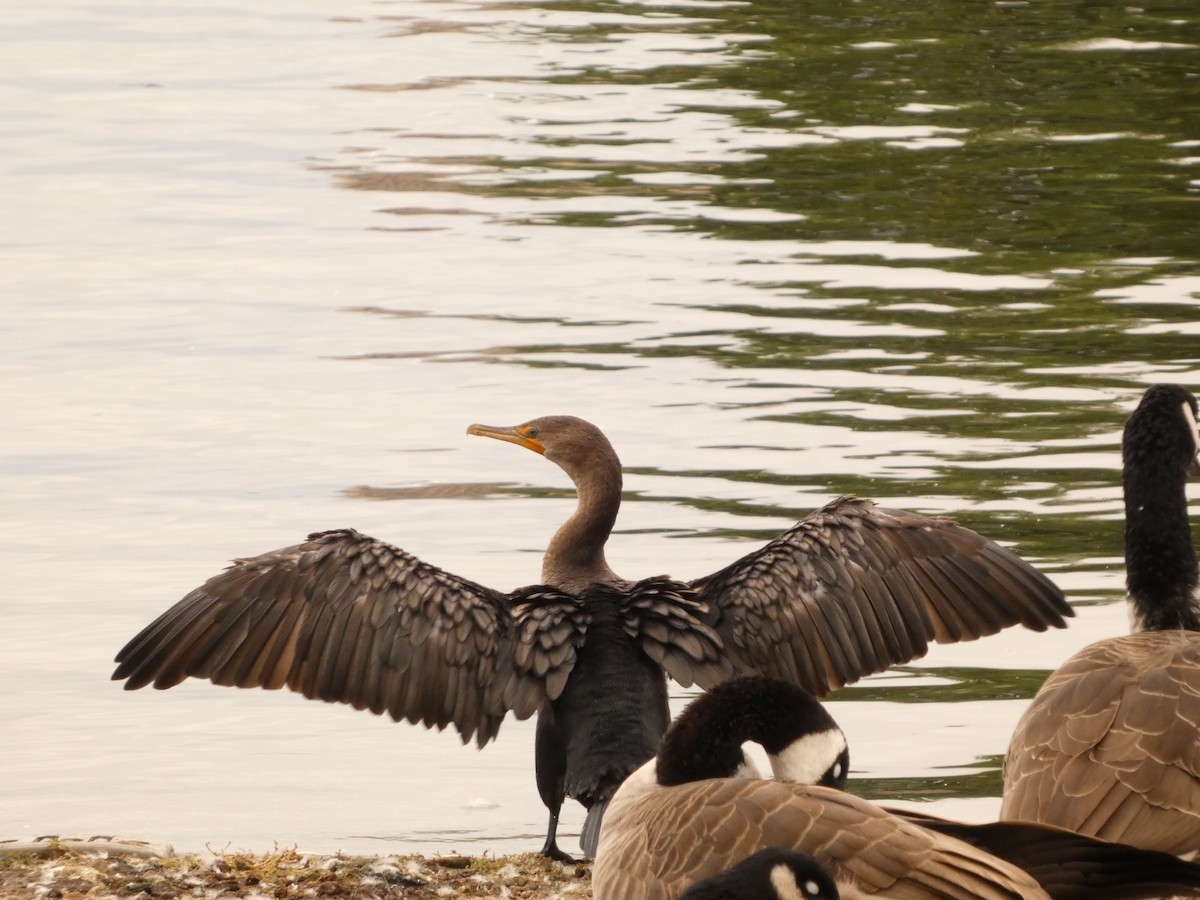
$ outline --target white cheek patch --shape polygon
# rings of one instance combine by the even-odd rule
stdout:
[[[776,780],[815,785],[838,762],[840,754],[847,749],[846,738],[838,728],[806,735],[790,744],[779,755],[767,755]]]
[[[848,773],[845,772],[843,768],[843,763],[839,758],[828,771],[834,782],[839,781],[846,777]]]
[[[1193,456],[1200,454],[1200,433],[1198,430],[1197,422],[1189,403],[1185,401],[1182,406],[1184,416],[1189,425],[1189,431],[1193,440]]]
[[[802,893],[792,870],[785,865],[780,864],[773,867],[770,873],[770,882],[778,900],[803,900],[806,894]],[[809,882],[805,886],[817,887],[814,883]],[[815,896],[815,890],[807,894],[807,896]]]

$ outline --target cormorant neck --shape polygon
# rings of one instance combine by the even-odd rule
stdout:
[[[605,556],[605,545],[615,523],[621,501],[622,485],[621,465],[611,446],[604,446],[584,465],[569,467],[560,463],[575,485],[578,499],[577,509],[554,535],[543,558],[542,582],[576,594],[594,583],[619,584],[624,583],[608,566]]]
[[[1177,629],[1200,630],[1200,612],[1197,608],[1196,588],[1200,575],[1190,529],[1185,487],[1186,477],[1181,470],[1176,477],[1171,467],[1148,471],[1127,465],[1124,480],[1125,508],[1125,536],[1127,585],[1134,631]]]
[[[807,783],[826,783],[840,788],[845,782],[846,741],[836,723],[815,698],[793,685],[773,679],[755,676],[724,682],[694,700],[672,724],[661,742],[657,758],[657,778],[660,785],[669,786],[707,779],[734,777],[744,761],[741,745],[750,740],[763,746],[775,767],[778,759],[796,759],[801,752],[806,758],[801,767],[809,774],[803,778],[789,778]],[[827,779],[836,765],[838,784]]]

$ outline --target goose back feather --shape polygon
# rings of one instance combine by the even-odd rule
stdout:
[[[1200,851],[1200,632],[1170,630],[1145,632],[1104,640],[1086,647],[1051,675],[1019,722],[1006,755],[1001,818],[1043,822],[1106,839],[1181,855]]]
[[[1033,878],[1015,866],[956,839],[930,831],[838,789],[761,780],[727,778],[693,782],[638,794],[621,789],[610,803],[593,872],[593,892],[596,900],[673,900],[695,881],[715,874],[766,846],[779,846],[814,854],[839,881],[851,881],[864,891],[901,899],[954,898],[961,900],[1049,897]]]

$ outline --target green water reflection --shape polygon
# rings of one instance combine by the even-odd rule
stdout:
[[[950,797],[999,797],[1003,787],[1002,768],[1003,758],[1000,754],[982,758],[958,768],[979,769],[975,772],[917,777],[887,778],[850,778],[848,788],[852,793],[877,801],[900,800],[919,802],[927,802]]]
[[[939,667],[921,668],[898,666],[891,669],[890,673],[906,673],[923,679],[935,679],[935,683],[889,685],[878,681],[847,687],[832,694],[830,698],[841,702],[887,701],[905,703],[955,702],[969,700],[1031,699],[1050,673],[1045,670],[998,669],[967,667]]]
[[[548,8],[595,13],[600,25],[546,30],[542,39],[603,46],[646,32],[724,37],[723,52],[694,52],[682,63],[624,70],[608,62],[547,77],[547,84],[670,87],[689,100],[676,114],[716,112],[736,128],[734,161],[651,162],[642,156],[636,126],[605,142],[592,122],[575,137],[550,118],[540,142],[557,153],[476,159],[512,177],[457,183],[450,172],[438,188],[494,197],[602,196],[700,202],[694,214],[638,215],[637,224],[698,231],[726,240],[813,242],[811,255],[822,258],[821,241],[908,242],[966,251],[939,268],[962,275],[1018,275],[1042,280],[1039,289],[898,289],[887,284],[840,288],[830,280],[762,284],[772,303],[718,307],[745,316],[745,329],[724,333],[708,347],[675,343],[668,334],[652,347],[533,344],[508,348],[507,361],[548,366],[538,355],[568,348],[572,360],[552,365],[606,366],[596,357],[702,355],[729,369],[837,369],[846,364],[821,358],[864,343],[861,336],[779,332],[793,318],[895,325],[895,334],[872,334],[870,347],[885,354],[921,353],[897,374],[902,378],[968,372],[973,378],[1034,386],[1126,388],[1136,367],[1187,369],[1194,363],[1195,286],[1183,285],[1168,303],[1116,303],[1128,288],[1197,277],[1196,121],[1200,121],[1195,11],[1185,4],[953,3],[918,9],[904,2],[816,3],[759,0],[744,4],[701,3],[612,24],[615,13],[631,19],[629,4],[550,4]],[[539,213],[532,221],[556,227],[626,226],[625,213],[567,212]],[[1012,402],[980,400],[973,420],[921,421],[920,426],[970,432],[1014,412]],[[1023,421],[1032,439],[1077,433],[1091,413],[1068,415]],[[367,167],[342,174],[345,187],[395,191],[403,184]],[[785,214],[765,221],[732,221],[704,214],[705,207]],[[1058,411],[1059,398],[1021,401],[1025,416]],[[595,157],[598,143],[629,146],[629,160]],[[708,99],[730,92],[750,99],[740,108]],[[863,360],[855,368],[888,373],[896,366]],[[638,177],[665,172],[690,176],[667,183]],[[849,255],[838,263],[879,266],[879,259]],[[806,301],[793,309],[777,301],[790,293]],[[925,262],[898,260],[887,264],[896,270]]]
[[[865,129],[837,142],[760,150],[759,158],[708,169],[728,181],[711,189],[712,200],[722,205],[801,213],[809,218],[785,228],[790,235],[810,239],[925,241],[983,252],[967,271],[1028,271],[1058,266],[1093,266],[1118,257],[1193,257],[1195,250],[1196,193],[1176,142],[1194,140],[1200,94],[1196,89],[1195,8],[1183,3],[1115,4],[1064,2],[987,4],[954,2],[918,9],[905,2],[810,3],[758,0],[747,4],[701,5],[709,21],[692,28],[765,37],[733,52],[737,63],[620,73],[584,70],[574,80],[690,84],[697,94],[695,109],[706,109],[704,95],[715,87],[735,89],[776,104],[731,112],[746,127],[829,135],[829,129]],[[899,132],[900,147],[866,135],[917,126],[942,128],[959,145],[914,151]],[[777,225],[704,224],[721,236],[778,237]],[[1111,141],[1084,140],[1099,135],[1119,135]],[[596,3],[598,11],[618,8]]]

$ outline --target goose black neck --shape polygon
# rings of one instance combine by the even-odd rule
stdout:
[[[1168,386],[1160,386],[1158,397],[1152,387],[1127,424],[1122,445],[1127,585],[1137,630],[1200,629],[1200,619],[1194,594],[1200,575],[1190,529],[1186,492],[1188,465],[1195,457],[1195,443],[1183,414],[1183,401],[1165,392]]]
[[[661,785],[670,786],[713,778],[727,778],[735,775],[744,762],[741,745],[749,740],[760,744],[768,754],[777,755],[802,736],[837,729],[836,723],[815,698],[795,686],[770,678],[748,677],[722,683],[693,701],[670,726],[659,747],[656,778]]]
[[[1194,593],[1200,573],[1189,527],[1186,501],[1182,484],[1172,492],[1163,484],[1142,485],[1142,494],[1137,493],[1139,485],[1135,482],[1133,492],[1127,480],[1125,537],[1127,588],[1137,622],[1142,630],[1188,629],[1200,631],[1200,617],[1197,613]]]

